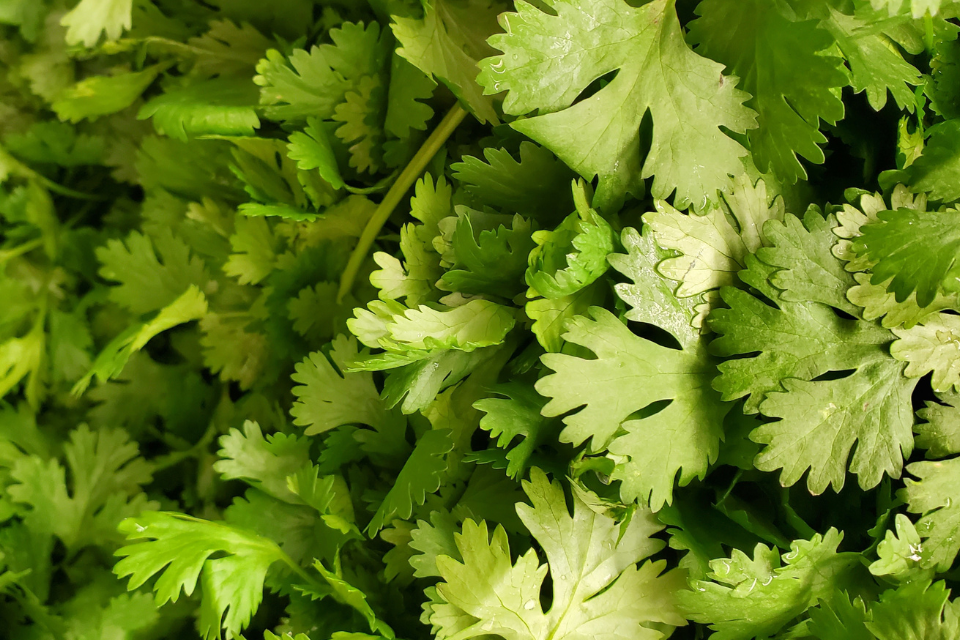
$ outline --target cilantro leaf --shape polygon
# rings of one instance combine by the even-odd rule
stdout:
[[[960,254],[960,236],[957,232],[954,217],[959,215],[956,211],[941,213],[900,209],[878,214],[878,222],[861,227],[862,236],[853,241],[853,249],[858,256],[873,263],[871,284],[879,284],[891,279],[887,289],[895,293],[897,302],[903,302],[916,289],[918,303],[922,308],[932,303],[941,287],[949,291],[957,291],[960,269],[957,259]]]
[[[932,199],[947,201],[960,200],[960,190],[957,186],[957,178],[960,171],[960,158],[956,154],[957,142],[960,138],[960,120],[947,120],[931,127],[924,132],[927,137],[921,155],[906,169],[907,181],[912,190],[928,193]]]
[[[275,49],[270,49],[257,66],[254,82],[261,87],[261,102],[268,117],[281,120],[302,120],[310,116],[329,120],[348,92],[355,89],[362,78],[374,75],[382,68],[386,60],[385,41],[377,22],[366,27],[362,24],[346,23],[339,28],[331,30],[330,35],[333,43],[312,47],[309,52],[303,49],[294,49],[288,59]]]
[[[539,110],[540,115],[516,121],[511,126],[549,149],[586,179],[601,178],[595,205],[606,209],[629,193],[638,195],[643,192],[642,180],[654,176],[652,195],[664,199],[676,190],[676,202],[701,205],[714,198],[717,190],[727,190],[732,184],[729,176],[740,173],[745,150],[720,129],[741,133],[756,125],[753,113],[742,105],[748,96],[735,88],[735,82],[721,75],[721,66],[691,52],[684,42],[673,1],[659,0],[635,9],[621,0],[602,0],[586,10],[567,0],[551,3],[554,13],[547,13],[525,2],[517,3],[517,11],[502,18],[507,33],[491,38],[491,44],[504,54],[483,61],[479,80],[488,94],[505,91],[504,112],[517,116]],[[654,125],[648,156],[641,162],[640,126],[648,111]],[[610,83],[585,100],[572,104],[592,82],[614,71],[619,72]]]
[[[566,322],[575,317],[586,315],[591,307],[602,305],[608,295],[604,283],[595,283],[570,295],[555,299],[539,298],[527,302],[525,306],[526,315],[533,321],[532,330],[541,346],[548,352],[560,352],[563,345]]]
[[[496,29],[496,19],[503,7],[498,0],[422,0],[423,18],[417,18],[394,15],[392,27],[394,35],[400,44],[397,53],[428,76],[432,76],[446,85],[481,123],[499,121],[490,99],[485,97],[477,83],[477,61],[494,52],[485,41]]]
[[[565,427],[559,440],[578,445],[589,439],[591,451],[599,451],[608,447],[614,454],[630,456],[630,461],[618,468],[616,476],[624,481],[622,491],[627,500],[636,497],[648,500],[655,511],[672,499],[674,479],[679,471],[681,486],[703,475],[709,463],[717,458],[722,430],[722,419],[728,409],[710,385],[716,366],[702,347],[685,350],[670,349],[635,335],[609,312],[599,308],[591,308],[590,319],[581,316],[568,322],[564,339],[592,351],[597,359],[587,360],[564,354],[547,354],[542,357],[543,364],[554,372],[536,383],[537,392],[551,399],[541,411],[546,417],[558,416],[581,407],[580,411],[564,418]],[[672,401],[659,412],[636,418],[634,414],[654,403]],[[620,427],[628,434],[614,437]]]
[[[268,379],[269,344],[265,335],[258,331],[247,331],[248,320],[244,318],[224,318],[215,313],[208,313],[202,317],[200,325],[203,335],[200,342],[204,364],[214,373],[219,375],[225,381],[233,380],[239,383],[241,389],[250,389],[262,376]]]
[[[714,385],[728,401],[749,395],[745,410],[754,414],[767,394],[779,390],[781,381],[788,379],[812,380],[830,371],[843,371],[885,360],[884,346],[894,338],[889,332],[869,323],[842,319],[823,305],[780,302],[774,307],[740,289],[724,288],[720,294],[730,309],[716,309],[711,313],[710,326],[719,335],[711,344],[711,350],[722,357],[757,354],[753,357],[727,360],[719,365],[721,374]]]
[[[743,78],[742,89],[754,96],[746,104],[757,112],[758,127],[748,133],[754,157],[761,172],[769,170],[790,184],[807,175],[797,156],[801,156],[814,163],[823,163],[824,155],[819,145],[827,141],[819,129],[820,120],[833,124],[844,116],[844,104],[835,90],[848,84],[841,59],[825,52],[832,44],[830,33],[819,27],[816,20],[799,21],[784,13],[781,5],[755,0],[739,3],[733,8],[718,0],[706,0],[696,7],[699,18],[690,24],[690,39],[696,43],[698,52],[726,65],[727,72]]]
[[[415,505],[423,504],[428,494],[437,491],[440,487],[442,476],[447,469],[446,455],[452,450],[453,444],[449,430],[428,430],[419,440],[397,477],[395,484],[386,495],[367,527],[367,533],[373,535],[395,518],[404,519],[409,518]]]
[[[300,385],[294,387],[293,392],[297,399],[291,410],[295,425],[306,427],[306,435],[315,435],[346,424],[363,424],[378,427],[387,421],[386,410],[380,398],[370,373],[346,371],[346,367],[360,355],[355,338],[341,335],[335,340],[330,354],[333,364],[321,353],[313,353],[303,362],[297,365],[292,380]]]
[[[926,577],[926,572],[921,566],[923,547],[920,536],[911,521],[904,514],[896,514],[895,521],[895,532],[888,530],[884,538],[877,547],[878,560],[871,564],[869,569],[872,574],[879,576],[889,576],[902,581],[912,581]]]
[[[10,474],[15,483],[5,489],[14,502],[29,506],[23,518],[27,526],[35,535],[55,534],[72,554],[87,545],[101,545],[116,541],[115,528],[121,519],[158,507],[157,503],[148,500],[141,487],[151,481],[152,466],[139,457],[138,446],[129,440],[125,432],[118,430],[91,431],[84,425],[72,432],[64,452],[70,472],[70,485],[63,467],[55,460],[45,460],[38,456],[25,456],[17,460]]]
[[[184,141],[190,136],[209,134],[232,135],[252,135],[261,124],[256,112],[257,96],[256,88],[252,83],[232,78],[221,77],[192,84],[176,90],[169,90],[162,95],[149,100],[138,112],[138,119],[152,119],[156,132]]]
[[[383,348],[400,353],[410,353],[414,359],[419,359],[436,350],[455,349],[469,352],[484,347],[500,344],[516,323],[513,312],[507,307],[485,300],[473,300],[463,305],[448,309],[435,309],[423,304],[417,309],[381,306],[377,309],[391,309],[388,316],[381,316],[368,310],[355,309],[355,318],[347,322],[351,330],[366,346]]]
[[[946,460],[916,462],[907,466],[906,471],[917,479],[909,478],[905,480],[906,488],[902,490],[902,497],[908,504],[909,512],[923,515],[917,523],[917,530],[923,539],[923,565],[936,568],[938,572],[946,571],[953,563],[960,548],[960,508],[958,504],[957,479],[960,474],[960,458],[951,458]]]
[[[786,392],[771,392],[760,407],[762,414],[782,420],[760,426],[750,437],[756,442],[767,445],[755,461],[757,468],[769,471],[782,468],[780,482],[786,487],[798,481],[808,468],[807,487],[816,495],[831,485],[838,490],[843,487],[848,457],[856,442],[856,448],[849,462],[850,470],[857,475],[860,486],[865,489],[878,485],[884,474],[899,478],[903,465],[903,459],[909,457],[913,447],[911,428],[913,421],[909,408],[914,382],[903,378],[901,366],[887,361],[859,367],[853,374],[840,379],[810,382],[790,379],[781,381]]]
[[[767,445],[755,462],[761,470],[785,469],[780,481],[785,485],[793,484],[810,468],[807,485],[812,493],[822,493],[828,486],[843,487],[847,459],[855,441],[859,443],[849,465],[864,488],[877,485],[885,473],[898,477],[903,459],[912,451],[911,420],[908,400],[916,382],[902,376],[903,366],[890,357],[883,348],[893,335],[876,325],[856,320],[840,320],[827,305],[846,310],[846,273],[830,252],[833,220],[812,212],[805,216],[803,227],[796,217],[787,217],[784,224],[770,221],[765,227],[773,246],[759,249],[756,255],[767,263],[767,274],[774,265],[784,268],[769,275],[769,281],[785,291],[770,287],[765,293],[776,301],[777,309],[738,289],[726,288],[720,293],[731,308],[714,310],[709,325],[722,336],[710,346],[713,352],[723,356],[758,354],[722,363],[715,386],[728,400],[751,394],[744,410],[784,419],[759,427],[750,438]],[[754,275],[745,278],[756,286],[768,286],[759,260],[750,266]],[[823,373],[852,371],[848,376],[817,381]]]
[[[137,314],[144,314],[165,307],[181,296],[191,285],[202,289],[209,279],[203,262],[198,256],[192,256],[188,246],[179,238],[168,232],[153,239],[134,230],[125,240],[111,240],[103,247],[97,248],[97,257],[102,264],[100,275],[109,280],[117,281],[120,285],[110,288],[110,296],[118,304]]]
[[[386,108],[386,95],[380,79],[376,76],[367,76],[359,81],[355,90],[348,92],[344,97],[344,101],[337,106],[332,119],[343,124],[336,129],[336,135],[347,146],[350,153],[350,166],[361,172],[374,173],[379,170],[382,159],[380,152],[384,134],[382,126]]]
[[[379,252],[374,255],[374,260],[380,269],[370,274],[370,283],[379,289],[381,299],[394,300],[405,298],[408,305],[417,305],[437,297],[435,285],[441,274],[439,257],[427,240],[424,225],[415,225],[411,223],[403,226],[400,231],[400,248],[404,258],[403,262],[384,252]]]
[[[475,402],[473,407],[487,414],[480,420],[479,427],[490,432],[491,437],[496,437],[498,447],[511,449],[506,453],[506,458],[509,462],[506,471],[511,478],[516,478],[528,469],[530,459],[537,446],[551,435],[550,421],[540,414],[545,402],[531,387],[518,383],[508,383],[494,387],[493,392],[505,397],[501,398],[491,397]],[[510,444],[519,437],[520,441],[510,448]]]
[[[546,298],[555,299],[570,295],[590,284],[602,275],[608,269],[607,256],[614,251],[614,234],[609,224],[588,204],[585,186],[582,182],[574,186],[574,197],[577,211],[569,216],[554,230],[537,232],[532,236],[538,246],[529,253],[529,264],[526,274],[526,283],[538,294]]]
[[[932,636],[948,637],[957,633],[960,624],[954,603],[948,601],[949,593],[942,580],[931,585],[928,581],[919,580],[882,594],[879,602],[871,608],[873,620],[865,622],[868,629],[880,640],[918,640],[923,637]]]
[[[103,33],[109,41],[119,39],[124,30],[131,29],[133,0],[81,0],[76,6],[61,19],[61,25],[67,27],[66,39],[68,43],[73,45],[82,44],[89,48],[97,44]]]
[[[938,398],[943,404],[931,401],[926,402],[926,407],[918,411],[917,415],[926,421],[916,424],[915,429],[917,434],[916,445],[921,448],[928,449],[928,457],[941,457],[960,452],[960,400],[954,392],[947,394],[937,394]]]
[[[656,202],[656,211],[644,214],[643,221],[651,227],[656,242],[662,247],[680,253],[678,257],[668,257],[656,266],[659,273],[681,283],[676,292],[681,298],[696,295],[725,286],[738,284],[737,273],[746,267],[746,256],[768,244],[763,231],[766,220],[784,220],[784,205],[781,197],[768,201],[766,185],[761,179],[754,184],[745,174],[736,180],[733,191],[722,196],[732,217],[719,207],[711,208],[700,215],[690,214],[684,215],[665,202]]]
[[[288,157],[296,162],[299,169],[305,171],[318,170],[321,177],[336,189],[342,189],[345,185],[337,164],[337,160],[326,128],[319,119],[311,117],[307,119],[307,125],[303,131],[297,131],[290,135],[288,147]]]
[[[932,384],[934,391],[941,392],[960,386],[960,355],[957,350],[960,343],[960,318],[954,315],[939,313],[908,329],[893,329],[894,334],[900,339],[891,345],[891,354],[898,360],[909,363],[903,373],[908,377],[920,377],[932,371]]]
[[[876,9],[884,9],[891,14],[897,14],[908,8],[913,18],[922,18],[927,12],[935,16],[939,11],[944,0],[870,0],[871,5]]]
[[[275,434],[264,438],[257,422],[248,421],[243,424],[243,433],[235,428],[220,438],[220,459],[212,467],[226,479],[242,478],[255,487],[281,500],[296,501],[287,486],[287,478],[309,464],[309,441],[284,434]]]
[[[921,84],[921,76],[916,68],[904,60],[897,47],[891,45],[891,39],[887,34],[895,34],[895,23],[872,22],[862,11],[849,14],[842,12],[827,2],[812,2],[803,7],[808,9],[804,17],[821,19],[820,26],[831,34],[844,57],[850,70],[850,84],[856,93],[865,91],[869,105],[878,111],[886,104],[888,91],[900,109],[913,110],[913,91],[910,86]]]
[[[132,105],[154,81],[162,69],[161,65],[154,65],[138,72],[122,73],[112,76],[93,76],[85,79],[59,93],[57,99],[51,107],[62,120],[76,123],[85,119],[94,120],[100,117],[121,111]]]
[[[191,73],[201,77],[211,77],[216,76],[225,77],[245,74],[249,75],[273,43],[249,23],[243,22],[238,24],[228,19],[210,21],[208,30],[199,36],[191,38],[187,41],[195,55]]]
[[[236,636],[250,621],[260,604],[267,571],[276,561],[289,561],[283,551],[271,540],[221,524],[164,512],[146,512],[136,517],[124,520],[120,525],[120,531],[127,536],[128,544],[116,552],[121,558],[114,570],[119,578],[130,577],[128,589],[136,589],[156,574],[161,574],[154,586],[158,604],[177,601],[181,592],[191,595],[201,574],[203,593],[200,628],[206,640],[222,637],[221,626],[229,637]],[[226,553],[223,557],[209,559],[218,552]]]
[[[789,552],[782,555],[761,544],[756,547],[753,558],[736,549],[729,559],[722,558],[711,561],[710,579],[693,581],[691,591],[679,592],[678,597],[683,611],[693,621],[710,625],[717,640],[746,640],[770,635],[817,603],[818,598],[829,598],[835,590],[841,588],[855,577],[859,564],[858,554],[837,552],[843,535],[832,528],[824,535],[817,534],[809,540],[794,541]]]
[[[451,165],[454,177],[470,195],[487,205],[531,216],[537,219],[554,219],[558,213],[572,210],[574,206],[569,186],[575,175],[549,151],[528,141],[522,141],[519,147],[519,162],[505,149],[488,148],[483,150],[483,157],[466,156],[461,162]]]
[[[528,550],[513,565],[505,531],[497,526],[490,540],[487,524],[466,520],[456,542],[461,560],[440,554],[435,560],[443,581],[436,587],[441,603],[434,604],[430,621],[443,639],[457,633],[467,637],[492,633],[511,640],[594,637],[602,633],[614,638],[657,638],[660,634],[648,627],[655,622],[676,627],[684,623],[670,596],[681,576],[676,571],[663,574],[664,561],[648,561],[639,567],[635,564],[658,551],[662,544],[648,537],[660,528],[649,513],[641,510],[627,523],[620,524],[593,512],[575,496],[572,517],[559,484],[550,481],[537,469],[523,487],[533,505],[518,505],[520,517],[544,550],[548,564],[540,565],[535,550]],[[541,586],[549,570],[553,578],[553,595],[549,611],[542,610]]]
[[[531,236],[532,224],[518,215],[514,216],[511,228],[501,225],[496,228],[475,230],[469,214],[460,209],[457,220],[457,226],[453,236],[452,248],[456,257],[453,267],[442,275],[439,286],[446,290],[470,294],[484,294],[509,298],[523,291],[523,281],[521,277],[525,269],[530,252],[534,249],[535,241]]]
[[[433,80],[395,52],[391,63],[390,82],[383,128],[398,139],[408,139],[414,131],[424,131],[427,127],[427,123],[433,115],[433,109],[423,101],[429,99],[433,94],[436,84]]]
[[[277,258],[277,242],[268,224],[262,218],[238,217],[235,223],[234,233],[229,238],[233,252],[223,266],[223,270],[226,275],[237,278],[240,284],[257,284],[265,278],[273,271]]]
[[[73,387],[72,394],[79,396],[84,392],[95,377],[102,383],[118,376],[131,356],[142,349],[157,335],[181,324],[207,317],[208,305],[206,298],[195,286],[190,286],[183,294],[161,310],[154,318],[146,322],[132,325],[108,343],[94,361],[90,369]]]

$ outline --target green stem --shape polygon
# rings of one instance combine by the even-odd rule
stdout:
[[[173,452],[158,458],[153,461],[153,470],[154,472],[171,467],[186,459],[196,456],[208,447],[213,440],[217,432],[216,425],[212,420],[210,425],[199,441],[186,450]]]
[[[14,258],[18,257],[42,246],[43,242],[43,238],[39,238],[26,242],[11,249],[4,250],[0,250],[0,265]]]
[[[320,585],[321,583],[306,572],[302,567],[292,560],[293,559],[280,548],[281,561],[285,564],[299,577],[307,582],[307,584]]]
[[[716,506],[720,507],[731,493],[735,486],[739,481],[742,477],[743,473],[743,469],[738,469],[730,483],[730,484],[720,499],[717,501]]]
[[[431,160],[466,116],[466,111],[457,103],[447,114],[403,171],[387,193],[363,231],[342,275],[338,292],[338,303],[352,290],[357,275],[371,247],[379,234],[381,229],[411,186],[415,183]]]
[[[934,28],[933,17],[928,11],[923,19],[925,32],[924,37],[926,51],[932,55],[934,52]]]
[[[63,186],[37,173],[35,178],[48,190],[63,196],[81,200],[98,201],[105,201],[107,198],[74,190]]]

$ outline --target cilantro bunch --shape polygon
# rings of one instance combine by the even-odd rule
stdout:
[[[507,640],[710,638],[718,639],[921,640],[959,637],[960,455],[960,2],[938,0],[0,0],[0,640],[360,640],[501,638]]]

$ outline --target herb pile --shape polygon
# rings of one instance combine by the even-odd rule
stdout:
[[[960,2],[942,0],[367,0],[0,0],[0,637],[14,640],[496,638],[511,640],[705,638],[740,639],[913,640],[960,637],[957,556],[960,546],[960,95]]]

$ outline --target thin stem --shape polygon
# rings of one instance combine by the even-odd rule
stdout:
[[[74,190],[63,186],[37,173],[35,178],[48,190],[63,196],[81,200],[96,201],[104,201],[108,198]]]
[[[14,258],[18,257],[42,246],[43,242],[43,238],[39,238],[29,241],[10,249],[4,250],[0,250],[0,265]]]
[[[466,111],[457,103],[447,114],[403,171],[390,189],[365,227],[359,240],[351,255],[341,278],[338,294],[338,303],[351,291],[357,275],[370,249],[384,225],[409,189],[421,175],[430,161],[466,116]]]
[[[743,469],[738,469],[736,473],[725,492],[716,504],[717,507],[721,506],[730,494],[743,475]]]
[[[192,446],[188,450],[173,452],[168,454],[157,459],[153,462],[153,470],[154,472],[171,467],[186,459],[197,455],[208,447],[216,434],[216,424],[212,421],[199,441]]]

